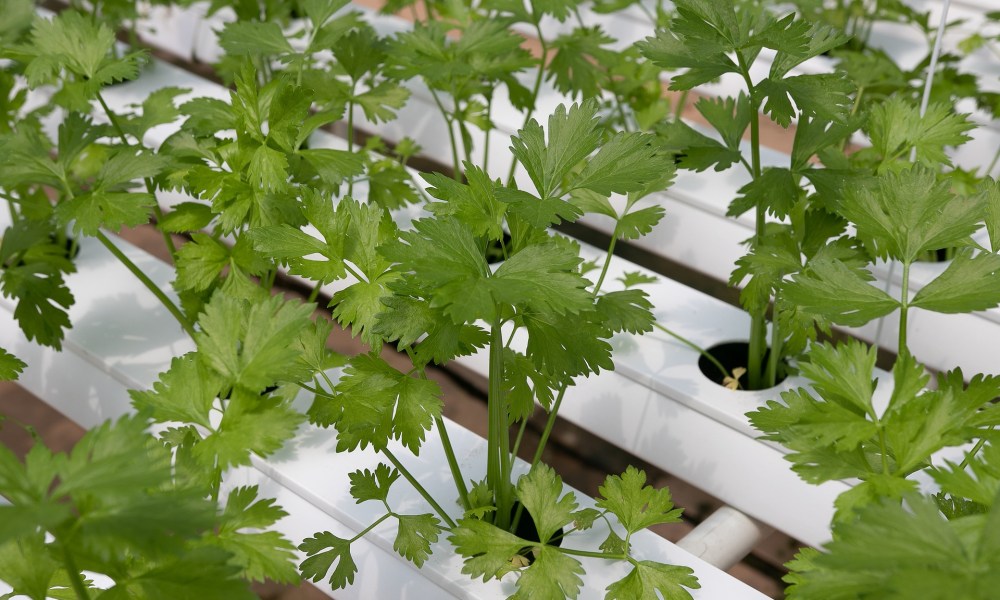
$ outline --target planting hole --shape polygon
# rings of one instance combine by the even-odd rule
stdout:
[[[938,263],[942,263],[947,262],[953,259],[958,249],[952,247],[941,248],[924,252],[917,257],[917,262]]]
[[[521,516],[516,529],[513,533],[524,540],[539,541],[539,535],[533,519],[527,509],[521,510]],[[565,529],[560,528],[553,536],[548,545],[557,547],[561,546]],[[527,559],[529,565],[533,563],[535,559],[530,546],[520,549],[519,554]],[[512,508],[511,515],[512,520],[516,514],[518,509],[522,505],[518,502],[515,502]]]
[[[503,232],[502,240],[491,240],[486,249],[485,256],[487,264],[495,264],[505,260],[504,249],[510,250],[512,238],[507,232]]]
[[[726,373],[732,374],[735,369],[745,370],[748,362],[748,350],[749,346],[747,342],[725,342],[708,348],[706,352],[714,357],[725,369]],[[720,386],[726,386],[725,375],[716,364],[701,354],[698,361],[698,367],[703,375]],[[750,390],[748,374],[744,371],[737,378],[739,385],[738,390]],[[778,370],[776,380],[776,385],[782,382],[786,376],[784,365],[780,364]],[[764,355],[761,365],[766,365],[770,354],[770,349]]]

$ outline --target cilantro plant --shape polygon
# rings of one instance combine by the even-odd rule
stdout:
[[[19,63],[29,88],[56,85],[50,104],[67,110],[53,145],[43,134],[36,114],[19,123],[17,111],[9,113],[8,132],[0,137],[3,153],[1,183],[14,220],[0,247],[3,293],[18,300],[15,315],[28,338],[58,348],[69,324],[67,310],[73,299],[62,278],[73,269],[71,259],[77,242],[69,241],[68,234],[94,236],[143,281],[188,332],[192,332],[190,321],[173,302],[118,250],[102,231],[148,223],[152,216],[163,217],[155,199],[152,178],[166,170],[170,160],[143,147],[140,140],[149,128],[172,120],[172,98],[181,92],[168,90],[148,100],[141,115],[126,118],[112,112],[102,97],[102,85],[135,77],[145,54],[138,52],[116,57],[110,52],[114,42],[113,32],[75,12],[67,11],[52,19],[33,18],[29,33],[3,47],[3,55]],[[109,124],[98,124],[89,116],[96,100]],[[134,191],[136,179],[145,182],[145,191]]]
[[[802,310],[837,324],[859,326],[899,310],[898,357],[892,371],[892,391],[886,407],[874,401],[875,350],[857,342],[814,347],[802,369],[813,387],[784,392],[781,400],[748,414],[754,426],[792,451],[787,457],[802,478],[815,484],[834,479],[856,479],[861,481],[838,498],[833,540],[824,555],[808,550],[792,563],[791,594],[802,598],[905,597],[912,592],[910,570],[925,560],[927,546],[951,547],[917,578],[928,588],[927,597],[943,597],[945,580],[957,585],[985,566],[979,544],[988,542],[989,516],[994,497],[971,484],[971,474],[992,473],[994,431],[1000,421],[995,399],[1000,393],[1000,378],[975,374],[966,382],[961,369],[939,375],[933,389],[926,389],[930,379],[907,344],[909,313],[914,308],[949,314],[988,309],[1000,305],[1000,263],[996,216],[1000,193],[997,182],[986,178],[970,196],[958,193],[950,178],[939,171],[947,162],[942,145],[962,139],[969,126],[963,116],[932,110],[923,119],[903,101],[891,100],[873,111],[870,124],[872,149],[857,153],[877,174],[859,176],[844,182],[834,206],[852,224],[870,259],[897,260],[903,271],[898,298],[875,286],[866,265],[835,260],[813,261],[784,286],[784,294]],[[913,295],[909,289],[910,269],[923,253],[942,246],[958,248],[953,260],[938,276]],[[846,578],[843,573],[869,554],[858,550],[863,540],[872,552],[883,552],[888,544],[899,543],[904,550],[886,553]],[[942,488],[936,498],[920,497],[917,474],[930,474]],[[962,448],[963,462],[942,467],[937,453],[944,448]],[[904,527],[917,526],[925,532],[922,545],[907,544]],[[990,234],[991,249],[979,248],[971,236],[985,226]],[[974,584],[961,587],[971,598],[988,597]],[[953,544],[956,528],[966,532],[959,547]],[[897,158],[908,154],[916,157],[916,165]]]
[[[95,237],[154,293],[196,343],[198,351],[176,360],[152,391],[135,393],[135,406],[155,422],[169,424],[158,444],[142,433],[150,419],[138,419],[119,434],[160,449],[167,458],[165,479],[148,482],[150,491],[165,486],[168,480],[193,491],[185,501],[213,508],[221,498],[227,505],[223,517],[193,515],[195,529],[139,529],[141,545],[113,556],[92,543],[106,544],[70,518],[29,526],[32,535],[45,536],[42,526],[63,527],[83,549],[78,557],[67,541],[52,547],[73,553],[61,565],[77,599],[89,597],[79,569],[108,573],[124,593],[153,597],[160,592],[124,591],[161,585],[204,585],[212,597],[242,597],[248,580],[297,581],[291,544],[275,532],[244,533],[244,528],[267,529],[285,513],[247,488],[222,494],[224,473],[233,466],[248,464],[251,454],[266,456],[279,448],[304,418],[291,407],[290,387],[332,363],[323,349],[330,329],[311,323],[312,306],[291,304],[267,293],[276,271],[275,258],[256,254],[251,244],[238,238],[250,227],[279,222],[298,207],[294,187],[308,184],[315,194],[339,185],[346,175],[361,172],[364,162],[352,153],[320,150],[299,152],[302,140],[328,116],[308,117],[309,97],[292,98],[299,90],[283,78],[260,91],[252,67],[246,69],[230,104],[197,99],[179,108],[175,99],[186,91],[167,87],[148,96],[134,111],[112,112],[102,94],[102,84],[135,77],[143,54],[133,53],[118,58],[110,51],[114,38],[107,28],[68,10],[53,19],[35,19],[2,48],[31,87],[54,84],[53,104],[66,110],[54,142],[46,139],[34,114],[23,120],[13,85],[6,90],[13,101],[2,137],[4,167],[0,179],[14,221],[0,244],[3,291],[17,300],[15,316],[28,338],[58,348],[69,323],[66,311],[73,299],[61,276],[74,268],[64,243],[67,232]],[[177,304],[115,246],[105,231],[149,223],[155,217],[179,272],[175,284],[183,302]],[[150,127],[176,120],[182,114],[189,115],[180,132],[155,153],[141,143]],[[43,561],[18,567],[16,586],[35,585],[57,572]],[[163,187],[181,190],[199,199],[163,213],[154,194]],[[119,489],[108,484],[108,506],[147,519],[161,509],[137,497],[133,505],[111,503]],[[106,510],[86,496],[78,500],[62,494],[49,498],[34,491],[30,499],[59,507],[70,500],[105,517]],[[0,378],[13,378],[25,365],[7,352],[0,354]],[[78,478],[97,482],[110,467],[80,461]],[[26,502],[10,479],[0,489],[17,507]],[[67,481],[65,472],[25,476],[47,489],[55,476]],[[187,539],[194,530],[214,531],[213,536],[170,546],[172,536]],[[3,540],[14,553],[27,538],[19,530]],[[170,232],[190,233],[192,241],[176,249]],[[161,561],[156,546],[177,547]],[[214,136],[222,128],[234,130],[236,139]],[[237,238],[231,247],[221,243],[225,234]],[[27,593],[45,597],[35,586]],[[149,491],[137,483],[133,493]]]
[[[559,407],[576,378],[611,368],[609,338],[618,331],[641,332],[651,329],[650,304],[640,289],[604,290],[608,253],[593,280],[584,276],[594,265],[583,265],[577,244],[547,231],[548,226],[592,210],[615,215],[621,236],[639,235],[661,218],[660,210],[629,212],[636,199],[667,184],[673,163],[651,134],[621,133],[605,141],[596,102],[556,110],[545,131],[534,119],[512,139],[512,152],[531,176],[533,192],[506,186],[469,162],[465,163],[466,184],[439,174],[427,175],[430,215],[402,231],[376,206],[343,198],[330,213],[329,200],[315,196],[303,210],[322,240],[286,224],[258,228],[250,234],[258,251],[284,257],[292,271],[314,278],[350,278],[330,300],[334,316],[369,345],[372,351],[349,359],[337,383],[319,374],[308,388],[316,395],[308,416],[313,423],[337,429],[338,451],[372,448],[389,462],[351,475],[352,495],[360,502],[381,502],[386,510],[380,519],[397,521],[396,551],[420,566],[426,559],[434,542],[445,535],[466,559],[465,573],[486,579],[517,573],[519,594],[577,597],[582,569],[575,555],[629,561],[633,572],[609,589],[609,597],[653,597],[654,590],[687,598],[684,588],[698,585],[689,570],[640,560],[631,551],[630,535],[646,526],[677,519],[668,493],[645,486],[645,476],[634,469],[606,480],[595,510],[580,511],[572,494],[563,494],[561,479],[539,461]],[[486,478],[469,486],[458,465],[441,412],[440,388],[426,377],[425,368],[481,349],[489,354],[488,419]],[[409,473],[399,451],[418,453],[432,427],[442,442],[463,516],[457,519]],[[347,540],[322,531],[299,547],[311,556],[302,564],[303,575],[341,587],[353,582],[356,569],[350,546],[366,532]],[[551,413],[529,473],[514,477],[514,462],[527,420],[538,403]],[[612,528],[600,551],[572,548],[569,536],[559,547],[549,544],[575,528],[588,528],[601,518]],[[406,515],[388,503],[389,488],[401,479],[413,486],[435,513]],[[391,366],[378,353],[384,343],[394,343],[414,365],[406,373]],[[502,265],[491,269],[486,260],[487,248],[506,233],[510,235]],[[608,202],[611,193],[631,194],[629,208],[619,214]],[[517,534],[519,521],[531,519],[540,539],[525,539]],[[519,433],[511,445],[511,426]]]
[[[729,208],[733,217],[753,209],[756,223],[748,256],[741,260],[730,282],[736,284],[750,277],[740,298],[751,317],[747,363],[749,388],[754,389],[775,385],[784,355],[803,348],[805,339],[814,335],[813,323],[804,323],[794,308],[786,308],[779,299],[783,277],[800,269],[803,261],[824,250],[823,238],[838,234],[843,225],[818,202],[808,200],[803,181],[818,178],[812,158],[850,134],[852,126],[847,123],[851,85],[838,74],[788,75],[792,68],[813,57],[839,46],[847,39],[826,25],[811,25],[790,15],[779,18],[763,7],[731,1],[706,3],[683,0],[676,2],[676,15],[669,26],[639,45],[645,58],[667,70],[685,69],[671,80],[670,89],[686,91],[730,72],[744,81],[746,92],[735,98],[698,101],[696,107],[722,139],[711,139],[678,120],[665,122],[660,129],[669,146],[680,152],[679,166],[701,171],[712,167],[719,172],[739,162],[752,178]],[[762,168],[760,157],[760,111],[785,128],[796,118],[800,122],[790,168]],[[750,70],[764,47],[776,51],[768,77],[754,81]],[[772,330],[771,349],[767,363],[767,309],[775,300],[777,316]],[[748,161],[740,147],[746,130],[750,132],[750,156]],[[785,226],[767,222],[767,214],[791,220]],[[781,347],[791,337],[788,349]]]
[[[256,597],[248,590],[247,579],[261,579],[266,575],[288,581],[297,577],[289,562],[292,545],[275,533],[261,533],[253,530],[269,526],[285,514],[270,501],[256,499],[256,488],[234,489],[224,510],[209,499],[201,480],[175,476],[170,450],[145,432],[150,422],[136,415],[104,424],[88,431],[69,454],[53,453],[38,442],[21,462],[10,450],[0,446],[0,489],[11,504],[0,506],[0,560],[3,578],[13,589],[12,594],[39,600],[52,597],[86,600],[93,597],[175,598],[179,595],[224,599]],[[82,571],[109,577],[113,585],[99,588]],[[285,565],[283,573],[262,566],[275,559]]]

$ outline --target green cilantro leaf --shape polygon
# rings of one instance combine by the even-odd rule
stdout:
[[[601,130],[597,116],[598,104],[592,100],[579,105],[574,104],[568,111],[561,104],[548,119],[548,144],[542,128],[536,121],[532,120],[512,138],[511,152],[523,166],[534,184],[539,197],[555,197],[564,177],[585,158],[598,148],[601,140]]]
[[[602,315],[608,328],[613,332],[621,332],[626,331],[630,333],[639,334],[652,331],[655,318],[652,312],[653,304],[648,300],[648,296],[644,291],[637,289],[627,289],[604,293],[597,298],[596,309]]]
[[[452,530],[448,539],[464,559],[463,573],[486,581],[493,578],[498,578],[512,570],[511,559],[523,548],[532,544],[483,520],[466,518],[458,520],[458,526]]]
[[[418,567],[422,566],[431,553],[430,545],[436,542],[442,529],[439,519],[431,514],[422,514],[418,515],[396,515],[398,522],[397,535],[392,548],[406,559],[411,561]]]
[[[983,507],[997,506],[996,499],[1000,491],[1000,446],[994,442],[983,447],[973,460],[969,460],[968,469],[950,461],[944,461],[945,465],[932,468],[928,471],[944,492],[952,496],[969,500]]]
[[[395,469],[381,462],[373,472],[367,469],[352,472],[349,476],[351,483],[350,493],[359,503],[371,500],[386,502],[391,485],[400,477],[400,473]]]
[[[608,63],[615,55],[614,51],[607,46],[615,41],[597,26],[592,27],[577,27],[571,33],[560,35],[550,42],[551,57],[547,66],[547,79],[552,81],[557,90],[574,98],[578,96],[587,99],[598,97],[601,91],[601,84],[605,78],[603,65]]]
[[[978,228],[984,212],[984,206],[981,199],[960,197],[952,193],[947,182],[938,182],[933,171],[918,166],[895,173],[889,172],[877,177],[873,183],[860,183],[848,186],[836,209],[857,227],[859,237],[881,258],[889,257],[905,262],[912,262],[925,251],[965,244],[969,236]]]
[[[176,98],[189,92],[191,90],[175,87],[164,87],[149,93],[138,107],[141,108],[141,115],[125,118],[119,116],[118,121],[123,130],[141,143],[146,133],[155,126],[174,122],[181,114],[175,103]]]
[[[246,582],[239,577],[239,568],[229,563],[230,555],[222,549],[198,548],[135,574],[101,595],[111,600],[122,600],[138,597],[154,600],[165,600],[192,595],[209,600],[251,600],[256,597],[248,588]]]
[[[719,134],[727,148],[738,153],[743,137],[750,124],[752,113],[749,96],[741,92],[737,98],[717,98],[703,97],[696,102],[695,107],[698,111]]]
[[[222,524],[217,535],[207,537],[205,541],[210,545],[223,549],[234,556],[230,561],[242,567],[242,576],[252,581],[263,581],[267,579],[282,583],[296,583],[300,580],[294,561],[294,546],[277,531],[242,531],[247,528],[266,529],[288,514],[275,504],[273,499],[258,499],[258,487],[238,487],[229,493],[224,511]]]
[[[557,600],[577,597],[583,582],[580,576],[584,574],[584,568],[576,558],[562,553],[556,548],[546,545],[536,546],[537,555],[533,564],[525,570],[517,581],[517,591],[510,600],[530,600],[534,599]]]
[[[738,148],[729,148],[717,140],[703,134],[682,121],[671,121],[657,125],[657,130],[664,139],[663,143],[665,148],[677,152],[675,159],[679,167],[700,172],[712,167],[717,171],[723,171],[741,160],[742,156]]]
[[[663,174],[673,172],[673,159],[658,144],[655,136],[649,134],[630,132],[616,134],[602,144],[596,155],[588,159],[584,167],[578,176],[568,187],[567,192],[576,189],[589,189],[605,196],[642,191],[650,184],[655,182],[664,186],[669,182],[670,177]],[[551,143],[551,127],[550,123],[550,145]]]
[[[425,174],[421,176],[430,184],[427,193],[443,202],[432,202],[427,205],[427,210],[437,215],[452,215],[468,226],[474,235],[500,239],[503,234],[503,219],[506,209],[505,203],[522,203],[539,212],[543,210],[542,201],[527,193],[502,187],[497,187],[485,171],[467,161],[463,162],[467,185],[438,173]],[[528,220],[534,224],[544,220],[540,227],[545,227],[555,222],[549,218]],[[497,197],[502,192],[506,195]]]
[[[962,313],[988,309],[997,306],[1000,300],[1000,255],[985,253],[973,254],[971,249],[966,249],[957,253],[943,273],[919,290],[911,302],[912,306],[943,313]]]
[[[783,127],[788,127],[793,119],[799,114],[842,123],[846,118],[852,106],[852,100],[849,94],[853,91],[853,86],[840,74],[809,74],[788,77],[778,80],[766,79],[758,83],[756,88],[759,93],[767,98],[763,107],[764,112],[770,115],[773,120]]]
[[[4,296],[18,300],[13,315],[28,340],[34,340],[59,350],[64,336],[64,330],[70,328],[70,323],[67,310],[74,302],[73,296],[64,282],[59,266],[48,261],[34,261],[19,265],[10,265],[0,271],[0,287]]]
[[[224,383],[219,375],[202,362],[195,353],[189,353],[183,356],[172,359],[170,368],[159,376],[159,380],[153,384],[152,390],[130,390],[133,407],[140,411],[148,411],[156,423],[176,422],[197,424],[207,428],[211,428],[210,411],[216,398],[222,390]]]
[[[317,583],[325,578],[335,562],[336,566],[330,575],[329,582],[334,589],[340,589],[352,584],[358,569],[350,552],[350,541],[338,537],[329,532],[322,532],[304,540],[298,548],[309,556],[299,565],[303,576]]]
[[[910,104],[900,96],[894,96],[872,108],[867,129],[873,146],[887,162],[900,158],[907,158],[911,148],[916,148],[917,163],[931,168],[939,164],[951,165],[951,161],[943,149],[947,146],[957,146],[971,139],[965,134],[975,126],[965,114],[956,113],[950,105],[936,103],[929,106],[924,116],[920,116],[919,108]]]
[[[280,449],[296,432],[304,417],[276,394],[266,396],[234,390],[218,427],[193,448],[193,456],[204,465],[211,467],[216,465],[222,468],[250,464],[250,454],[266,457]]]
[[[361,94],[352,98],[363,110],[367,119],[375,123],[391,121],[396,118],[396,112],[404,107],[410,95],[410,90],[394,82],[388,81],[383,81]]]
[[[573,514],[578,505],[572,492],[561,495],[563,488],[562,480],[553,469],[541,463],[536,463],[529,473],[519,477],[516,488],[518,499],[532,517],[539,536],[539,543],[547,544],[559,530],[573,521]]]
[[[253,56],[277,56],[294,53],[293,49],[277,22],[236,21],[225,24],[224,28],[218,33],[218,40],[221,47],[230,55],[238,56],[242,55]]]
[[[646,485],[646,473],[630,466],[622,475],[609,475],[599,490],[600,496],[597,500],[597,507],[609,511],[615,515],[630,534],[656,524],[679,522],[682,510],[674,508],[669,490],[664,488],[658,490]]]
[[[612,334],[596,312],[574,315],[540,315],[524,314],[523,319],[528,335],[527,353],[538,369],[557,380],[567,382],[573,377],[587,373],[595,373],[603,369],[610,370],[615,367],[611,357],[611,347],[606,340]]]
[[[440,416],[443,405],[440,399],[441,392],[439,386],[431,380],[413,378],[399,372],[379,358],[368,355],[360,355],[351,359],[335,389],[335,397],[324,402],[319,399],[309,411],[315,423],[318,416],[329,414],[337,416],[336,422],[324,418],[318,423],[323,426],[334,424],[339,432],[338,445],[339,451],[372,445],[377,449],[385,447],[390,439],[398,439],[416,455],[435,418]]]
[[[27,367],[27,364],[14,355],[8,352],[4,349],[0,347],[0,381],[7,381],[16,380],[21,372]]]
[[[701,587],[690,568],[681,566],[667,565],[650,561],[638,561],[626,577],[608,586],[606,600],[656,600],[661,597],[665,600],[690,600],[693,596],[684,588],[697,589]]]
[[[3,597],[5,600],[20,595],[28,596],[32,600],[45,600],[50,597],[59,598],[60,588],[69,589],[70,582],[60,563],[51,556],[44,542],[44,535],[38,534],[11,541],[0,546],[0,564],[4,564],[3,581],[12,587],[12,591]]]
[[[655,283],[660,280],[656,276],[634,271],[627,271],[621,276],[617,278],[623,285],[626,289],[635,287],[635,286]]]
[[[237,386],[253,392],[259,392],[279,381],[293,381],[303,375],[296,369],[298,353],[296,343],[309,325],[313,305],[288,302],[279,296],[274,296],[262,301],[248,304],[228,297],[221,293],[215,293],[200,320],[201,329],[195,340],[204,361],[222,376],[227,385]]]
[[[789,598],[838,598],[867,596],[895,600],[919,597],[931,600],[943,600],[955,597],[956,590],[961,590],[961,598],[971,600],[987,600],[995,595],[996,586],[1000,581],[996,529],[1000,521],[995,508],[987,515],[976,515],[948,521],[939,511],[933,499],[910,494],[905,503],[888,502],[863,509],[858,518],[834,525],[834,541],[827,544],[825,553],[811,552],[800,557],[792,564],[796,571],[788,577],[792,585],[789,589]]]
[[[559,314],[576,313],[593,307],[593,297],[586,289],[590,282],[578,274],[577,267],[581,263],[574,246],[552,243],[544,243],[529,246],[513,255],[498,268],[493,277],[488,279],[489,287],[496,301],[517,306],[525,306],[536,311]]]
[[[388,286],[395,278],[395,273],[387,273],[371,281],[361,281],[336,292],[331,298],[329,306],[332,307],[332,316],[344,327],[350,327],[353,336],[358,336],[372,348],[379,348],[382,340],[378,332],[378,320],[385,308],[383,301],[389,294]]]
[[[837,260],[814,260],[809,263],[805,272],[794,275],[792,280],[784,284],[782,293],[785,299],[806,311],[820,315],[835,323],[851,326],[860,326],[890,313],[899,306],[899,302],[880,289],[870,284],[873,278],[867,271],[851,268]],[[829,300],[832,296],[838,298],[838,302],[832,305]]]

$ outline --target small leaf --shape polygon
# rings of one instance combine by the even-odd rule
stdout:
[[[309,556],[300,564],[300,569],[304,578],[317,582],[323,580],[335,562],[336,566],[329,578],[329,582],[333,589],[341,589],[353,584],[358,569],[351,554],[349,541],[338,537],[329,532],[322,532],[304,540],[298,548]]]
[[[951,314],[987,310],[1000,304],[1000,256],[995,254],[981,253],[973,255],[971,249],[966,249],[957,253],[945,271],[921,289],[913,299],[911,305],[932,311]]]
[[[420,515],[396,515],[399,521],[397,534],[393,547],[400,555],[414,563],[418,567],[422,566],[431,553],[431,544],[436,542],[442,529],[439,519],[431,514],[422,514]]]
[[[401,476],[396,469],[384,464],[379,464],[374,472],[367,469],[353,472],[349,475],[351,483],[351,495],[360,503],[370,500],[386,501],[391,485]]]
[[[835,323],[851,326],[861,326],[876,318],[889,314],[899,306],[899,302],[868,282],[873,279],[869,273],[852,269],[838,261],[818,260],[810,263],[806,272],[794,276],[791,282],[785,284],[783,294],[786,299],[808,311],[820,314]],[[836,304],[829,303],[832,297],[839,299]]]
[[[634,562],[634,567],[626,577],[608,586],[606,600],[630,600],[647,599],[654,600],[660,596],[665,600],[690,600],[693,596],[684,588],[697,589],[701,587],[691,568],[664,564],[651,561]]]
[[[630,466],[622,475],[609,475],[599,490],[600,496],[597,500],[597,507],[608,510],[616,516],[630,534],[656,524],[678,522],[682,511],[674,508],[669,491],[665,487],[658,490],[646,485],[646,477],[645,473]]]
[[[12,354],[0,347],[0,381],[7,381],[16,380],[21,372],[27,367],[27,364]]]
[[[537,529],[540,543],[545,544],[563,527],[574,520],[573,514],[577,506],[573,492],[561,496],[563,486],[561,478],[549,466],[539,463],[534,465],[529,473],[519,478],[517,485],[517,497],[531,516]]]

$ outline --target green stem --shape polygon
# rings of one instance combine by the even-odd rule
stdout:
[[[616,245],[618,233],[617,222],[616,227],[613,233],[613,236],[609,244],[602,269],[594,288],[593,294],[594,298],[598,295],[599,291],[602,286],[607,274],[612,256]]]
[[[884,428],[881,423],[880,424],[876,418],[876,425],[878,426],[881,461],[883,471],[883,474],[888,475],[890,474],[890,468],[888,460],[888,445]]]
[[[321,290],[322,282],[317,282],[313,287],[306,301],[309,303],[315,302]]]
[[[690,92],[690,88],[682,91],[680,96],[677,101],[674,112],[674,120],[680,120]]]
[[[465,511],[473,508],[470,503],[469,498],[469,493],[463,476],[455,455],[454,450],[443,419],[437,417],[435,421],[446,456],[459,496],[459,500]]]
[[[387,447],[380,450],[403,476],[431,506],[448,526],[452,528],[456,527],[456,524],[437,502],[417,480],[412,475],[398,459],[393,454]]]
[[[663,332],[669,335],[697,352],[711,362],[717,368],[724,378],[732,378],[731,374],[717,358],[696,344],[657,322],[653,322],[653,326]]]
[[[559,391],[550,411],[546,424],[540,437],[539,442],[532,460],[532,466],[539,463],[545,447],[555,424],[558,412],[568,387],[566,384],[563,384]]]
[[[493,493],[497,510],[494,524],[501,529],[508,529],[513,501],[510,478],[511,462],[508,427],[508,410],[503,383],[504,363],[504,347],[500,322],[498,318],[491,327],[491,335],[489,364],[487,466],[487,484]]]
[[[349,544],[361,538],[380,524],[387,519],[394,516],[394,512],[390,511],[380,517],[367,527],[349,540]]]
[[[466,162],[473,165],[473,157],[471,149],[465,140],[471,140],[471,135],[467,126],[466,123],[455,115],[452,120],[457,123],[461,135],[463,154]]]
[[[905,260],[902,265],[901,304],[899,326],[897,355],[901,358],[904,354],[909,355],[909,350],[907,344],[908,311],[909,307],[909,279],[910,263]]]
[[[445,121],[447,129],[451,151],[453,167],[454,171],[453,176],[456,180],[461,181],[461,176],[460,165],[457,142],[455,138],[453,122],[450,117],[450,113],[446,110],[437,93],[433,88],[429,88],[436,105]]]
[[[762,385],[762,363],[767,344],[766,335],[766,305],[761,309],[751,312],[751,325],[748,349],[748,381],[750,389],[760,389]],[[759,180],[761,173],[760,144],[760,125],[759,102],[756,98],[755,87],[749,75],[749,68],[742,54],[737,51],[740,70],[746,84],[751,104],[752,117],[750,121],[751,139],[751,176],[754,181]],[[755,233],[751,247],[758,247],[764,238],[766,219],[766,210],[763,203],[757,203],[755,214]]]
[[[990,175],[1000,159],[1000,146],[998,146],[996,151],[988,167],[984,173],[985,176],[990,176]]]
[[[626,560],[630,557],[624,553],[609,553],[574,549],[559,547],[559,552],[569,555],[584,557],[597,558],[611,560]]]
[[[518,456],[519,450],[529,419],[522,420],[511,452],[512,456]]]
[[[348,152],[353,154],[354,150],[354,98],[357,81],[352,81],[350,96],[351,100],[348,102],[347,125],[347,136]],[[352,177],[348,183],[348,187],[347,196],[353,197],[353,190],[354,180]]]
[[[77,567],[73,558],[68,548],[60,542],[65,570],[70,580],[73,589],[78,599],[79,600],[91,600],[80,571]]]
[[[195,333],[194,327],[177,306],[146,274],[113,243],[107,237],[102,231],[98,230],[95,236],[118,260],[142,282],[177,320],[186,333],[194,339]]]
[[[488,126],[485,132],[484,139],[483,159],[482,166],[483,171],[488,173],[489,171],[488,165],[490,142],[490,135],[492,128]],[[487,98],[486,113],[486,121],[489,125],[491,122],[492,103],[494,94],[490,94]]]
[[[967,453],[959,467],[960,471],[966,469],[971,461],[985,445],[987,438],[984,436],[979,439],[969,453]],[[996,429],[996,425],[991,425],[988,429],[988,431],[992,432]]]
[[[128,141],[124,131],[117,118],[117,116],[109,107],[100,92],[97,93],[97,98],[113,127],[114,127],[123,143],[127,147],[132,146]],[[172,264],[176,262],[176,247],[169,232],[161,230],[161,234],[165,244],[170,254]],[[158,223],[162,223],[163,219],[163,214],[157,200],[153,205],[153,213]],[[149,178],[144,178],[143,180],[148,194],[155,199],[155,187]]]
[[[540,26],[540,19],[534,15],[534,7],[532,7],[532,15],[535,29],[540,46],[540,55],[538,71],[531,93],[531,99],[528,111],[525,116],[521,129],[527,126],[532,117],[540,90],[544,75],[548,47],[544,36]],[[507,177],[507,187],[513,184],[517,165],[517,161],[512,159],[511,165]]]
[[[767,387],[772,387],[776,385],[777,381],[777,368],[779,364],[782,350],[783,340],[780,336],[779,328],[776,322],[772,323],[770,352],[767,364],[767,377],[766,381]],[[775,298],[775,305],[777,306],[778,297],[776,293]]]
[[[9,213],[11,218],[12,224],[19,222],[19,217],[13,201],[10,197],[4,196],[7,201]]]
[[[639,1],[635,3],[640,9],[649,19],[651,24],[655,26],[657,23],[657,19],[655,15],[645,6],[644,2]]]

